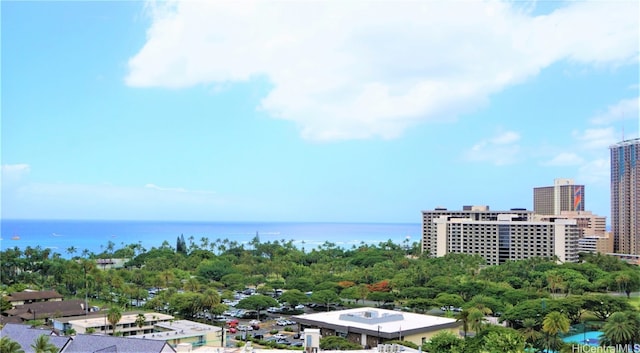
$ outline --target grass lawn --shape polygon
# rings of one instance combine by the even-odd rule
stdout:
[[[634,306],[638,309],[640,309],[640,296],[632,296],[629,300],[630,304]]]

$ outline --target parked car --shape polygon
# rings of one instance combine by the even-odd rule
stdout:
[[[264,335],[263,334],[255,333],[254,335],[253,333],[253,338],[256,339],[260,340],[264,339]]]

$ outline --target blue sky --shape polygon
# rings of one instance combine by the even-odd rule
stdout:
[[[269,221],[421,222],[421,211],[441,206],[459,210],[463,205],[489,205],[492,209],[531,208],[533,187],[552,185],[554,178],[570,178],[585,186],[585,208],[609,218],[609,144],[638,136],[640,5],[634,1],[600,2],[356,2],[334,1],[308,2],[136,2],[24,2],[2,1],[2,15],[2,143],[2,218]]]

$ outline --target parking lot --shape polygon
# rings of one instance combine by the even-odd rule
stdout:
[[[297,322],[291,320],[290,315],[286,316],[266,313],[263,318],[261,313],[261,320],[253,319],[240,319],[234,318],[229,320],[225,327],[227,331],[227,346],[234,346],[238,340],[244,341],[251,337],[269,342],[273,342],[293,347],[298,346],[302,347],[302,339]]]

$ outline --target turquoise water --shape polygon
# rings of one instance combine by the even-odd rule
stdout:
[[[563,341],[567,343],[585,344],[587,345],[596,347],[599,346],[599,338],[603,333],[599,331],[590,331],[583,333],[577,334],[563,338]],[[549,349],[548,353],[559,353]],[[548,352],[545,349],[544,352]]]
[[[589,331],[589,332],[577,334],[570,336],[564,338],[563,341],[569,343],[575,343],[586,344],[592,346],[599,346],[599,338],[603,333],[599,331]],[[585,341],[586,338],[586,343]]]

